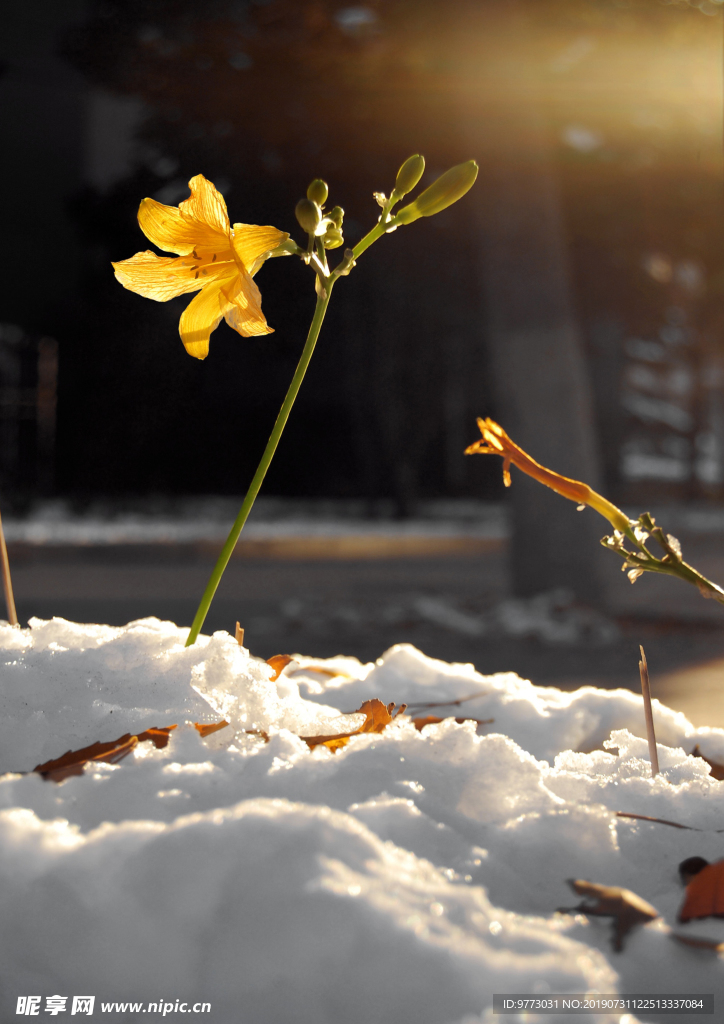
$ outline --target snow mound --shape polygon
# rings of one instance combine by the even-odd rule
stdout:
[[[661,774],[652,781],[640,698],[627,691],[538,687],[511,674],[483,677],[470,666],[438,662],[403,644],[391,649],[373,665],[342,657],[323,660],[297,656],[274,682],[272,669],[221,632],[185,649],[186,632],[169,623],[147,618],[121,628],[35,620],[27,631],[0,626],[0,757],[0,906],[5,1018],[14,1013],[18,996],[94,994],[101,1001],[209,1000],[212,1020],[276,1021],[418,1024],[474,1024],[492,1020],[493,993],[724,993],[722,962],[714,955],[673,942],[671,930],[724,940],[722,921],[675,925],[682,896],[676,866],[687,856],[720,859],[724,845],[724,784],[712,779],[707,762],[690,754],[696,743],[712,760],[724,755],[724,730],[695,729],[684,717],[654,702]],[[565,882],[572,877],[629,888],[653,904],[663,917],[629,935],[623,954],[612,952],[608,920],[555,912],[578,903]],[[58,785],[30,772],[34,765],[89,743],[178,722],[164,750],[145,742],[118,765],[98,764]],[[337,753],[309,746],[298,736],[349,730],[349,714],[371,697],[411,706],[382,733],[355,736]],[[190,723],[222,718],[231,725],[203,740]],[[410,715],[454,716],[418,732]],[[691,827],[682,830],[616,813],[663,818]],[[139,1019],[129,1010],[115,1012],[115,1021]],[[456,724],[454,715],[494,722]]]

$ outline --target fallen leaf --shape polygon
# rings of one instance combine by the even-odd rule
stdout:
[[[413,718],[412,722],[416,729],[421,732],[424,727],[428,725],[437,724],[447,719],[433,715],[429,715],[424,717]],[[461,724],[467,721],[475,722],[478,725],[485,725],[494,723],[494,718],[482,720],[470,717],[456,717],[454,722]]]
[[[231,723],[223,719],[221,722],[204,724],[200,723],[193,723],[202,738],[212,734],[226,727]]]
[[[98,742],[76,751],[68,751],[58,759],[51,760],[35,767],[33,771],[42,775],[45,779],[59,782],[71,776],[82,775],[86,764],[91,761],[102,761],[108,763],[115,763],[127,755],[138,743],[137,736],[127,733],[118,739],[105,743]]]
[[[174,725],[158,728],[153,727],[137,735],[125,734],[116,740],[105,743],[95,743],[75,751],[69,751],[60,758],[43,763],[32,770],[47,780],[59,782],[73,775],[82,775],[86,764],[93,761],[115,763],[123,759],[141,742],[150,741],[158,748],[163,748],[168,744],[170,731],[178,727]],[[365,722],[358,729],[338,734],[301,737],[311,749],[322,744],[333,750],[338,749],[346,744],[351,736],[371,732],[381,733],[393,719],[405,711],[406,705],[401,705],[394,714],[395,702],[385,705],[379,700],[374,698],[365,702],[352,714],[365,714]],[[229,722],[225,720],[215,723],[193,723],[202,738],[212,734],[228,726]],[[277,655],[268,661],[278,674],[292,659],[286,655]],[[245,729],[245,733],[262,737],[265,743],[269,741],[269,733],[260,729]]]
[[[307,672],[312,672],[324,675],[330,678],[342,677],[351,678],[348,673],[338,670],[331,669],[317,665],[309,665],[307,666],[303,666],[295,670],[291,674],[299,674]]]
[[[265,743],[269,743],[269,735],[266,731],[259,729],[245,729],[244,732],[251,735],[255,735],[259,736],[263,739]]]
[[[381,733],[393,719],[404,712],[406,705],[402,704],[393,717],[395,702],[385,705],[376,697],[363,703],[353,714],[365,714],[365,722],[357,729],[347,732],[337,734],[310,736],[301,736],[311,749],[323,744],[333,751],[347,744],[350,737],[364,733]]]
[[[75,751],[68,751],[58,759],[51,760],[37,766],[32,770],[47,780],[60,782],[69,777],[83,774],[85,765],[91,762],[116,763],[128,755],[141,742],[152,742],[157,749],[164,749],[169,741],[170,732],[178,727],[176,724],[166,727],[152,727],[137,735],[127,733],[115,740],[104,743],[97,742]],[[225,721],[215,723],[194,723],[195,727],[203,738],[227,726],[229,722]]]
[[[567,879],[569,886],[579,895],[585,897],[584,901],[575,908],[558,908],[561,913],[583,913],[589,916],[609,916],[614,918],[614,924],[612,944],[615,951],[622,951],[624,938],[632,928],[656,919],[660,916],[652,906],[632,891],[616,886],[607,886],[582,880]]]
[[[691,756],[702,758],[710,767],[711,771],[711,777],[718,781],[724,781],[724,766],[720,763],[711,760],[704,755],[697,744],[691,752]]]
[[[683,905],[679,911],[678,918],[680,922],[685,923],[693,919],[724,916],[724,861],[719,861],[705,866],[693,876],[686,886],[686,893]]]
[[[709,865],[709,862],[703,857],[697,855],[686,858],[678,866],[678,870],[680,879],[683,886],[686,887],[696,874]]]
[[[267,659],[267,663],[272,668],[274,673],[271,678],[271,681],[276,681],[279,677],[284,668],[294,660],[290,655],[275,655]]]
[[[679,933],[671,932],[671,938],[685,945],[692,947],[711,951],[719,954],[724,953],[724,942],[719,942],[715,940],[685,935]]]

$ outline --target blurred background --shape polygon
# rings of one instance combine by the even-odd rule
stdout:
[[[296,259],[269,261],[257,277],[273,336],[243,340],[222,323],[203,364],[185,355],[177,324],[187,296],[160,305],[123,290],[109,264],[148,247],[135,216],[144,195],[174,206],[188,195],[187,179],[201,172],[225,194],[232,220],[275,225],[300,239],[292,209],[314,176],[330,182],[330,202],[345,208],[345,240],[354,245],[377,219],[373,191],[390,192],[399,163],[415,151],[427,157],[425,184],[452,164],[474,157],[482,169],[474,189],[453,208],[382,239],[337,288],[313,362],[253,515],[207,620],[207,631],[243,625],[253,653],[349,654],[372,660],[393,642],[410,641],[432,656],[475,663],[479,671],[515,670],[539,683],[637,686],[638,643],[646,643],[656,693],[704,724],[724,724],[724,610],[677,581],[644,576],[632,589],[615,558],[597,545],[608,524],[514,472],[513,488],[504,493],[498,459],[462,457],[478,433],[474,417],[492,415],[540,462],[595,486],[634,515],[648,508],[682,541],[685,559],[724,582],[724,177],[722,88],[724,3],[716,0],[376,0],[358,6],[334,0],[32,0],[3,12],[0,57],[4,239],[0,253],[0,492],[21,619],[54,616],[119,624],[151,613],[189,625],[211,567],[263,449],[300,353],[315,301],[310,272]]]

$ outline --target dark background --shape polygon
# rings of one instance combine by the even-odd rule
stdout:
[[[311,272],[294,258],[269,261],[256,277],[273,335],[243,340],[222,323],[202,364],[184,353],[177,322],[188,296],[161,305],[122,289],[109,264],[149,247],[135,220],[145,195],[174,206],[186,196],[189,177],[202,172],[225,194],[232,220],[276,226],[297,235],[293,207],[316,175],[330,182],[330,202],[345,207],[345,242],[353,245],[377,219],[372,191],[390,191],[400,162],[416,151],[427,157],[426,184],[452,164],[473,158],[481,165],[478,183],[455,207],[381,239],[336,288],[322,337],[262,493],[296,502],[328,499],[325,515],[352,499],[357,514],[423,521],[433,499],[456,499],[474,521],[476,501],[504,503],[512,537],[488,552],[411,558],[266,558],[237,549],[204,629],[230,629],[241,618],[252,650],[264,656],[286,649],[374,658],[392,642],[412,642],[428,654],[564,685],[637,685],[638,643],[645,643],[659,695],[703,724],[724,721],[721,630],[715,608],[675,581],[644,576],[633,589],[598,543],[606,524],[518,474],[504,493],[498,459],[463,458],[479,415],[492,415],[541,463],[591,484],[631,511],[652,508],[680,535],[688,559],[721,582],[724,481],[724,180],[722,152],[723,3],[713,0],[306,0],[31,0],[4,8],[0,36],[2,237],[0,283],[0,506],[7,521],[54,499],[65,514],[186,509],[192,495],[241,495],[249,482],[302,349],[314,302]],[[20,618],[53,616],[118,623],[153,614],[188,625],[216,556],[215,545],[12,544],[10,552]],[[517,634],[510,622],[532,610],[523,599],[568,587],[564,608]],[[481,633],[480,621],[512,596],[520,600],[503,624]],[[546,640],[555,622],[592,622],[567,643]]]
[[[186,197],[188,178],[202,172],[225,193],[232,218],[296,231],[292,209],[313,176],[329,180],[331,201],[346,208],[345,239],[353,244],[376,220],[373,190],[389,191],[401,160],[419,150],[428,160],[425,184],[453,163],[475,157],[481,174],[473,190],[453,208],[382,239],[338,287],[307,379],[264,487],[266,495],[363,499],[371,516],[387,498],[398,517],[415,516],[421,501],[436,498],[503,499],[498,460],[463,458],[462,449],[476,437],[475,415],[493,415],[540,461],[599,488],[621,503],[699,502],[719,507],[724,489],[722,10],[719,0],[375,0],[359,6],[335,0],[96,0],[59,4],[34,0],[4,12],[2,40],[3,244],[0,250],[0,479],[4,509],[23,513],[39,495],[60,495],[81,511],[95,500],[242,493],[254,469],[300,353],[313,305],[311,273],[296,259],[270,261],[257,277],[273,336],[243,340],[222,323],[203,364],[185,355],[176,325],[187,296],[161,305],[121,289],[109,264],[148,246],[136,223],[137,204],[147,194],[171,205]],[[517,478],[510,494],[512,591],[525,596],[565,584],[582,600],[600,604],[605,585],[599,525],[529,480]],[[36,418],[36,352],[57,343],[57,419],[48,396]]]
[[[721,393],[722,191],[720,95],[721,5],[632,0],[451,1],[400,0],[356,6],[328,0],[192,3],[185,0],[95,0],[61,4],[31,0],[4,13],[2,98],[4,227],[0,320],[59,340],[59,396],[54,488],[63,495],[239,492],[253,470],[300,351],[313,303],[310,272],[292,259],[267,264],[258,278],[274,336],[244,341],[222,324],[204,365],[184,355],[175,327],[186,297],[161,306],[120,289],[108,264],[148,246],[134,219],[139,200],[147,194],[176,205],[190,176],[201,171],[223,189],[233,218],[295,230],[292,208],[313,175],[323,175],[346,212],[346,239],[353,243],[375,220],[372,190],[390,190],[398,164],[413,150],[426,153],[430,178],[450,164],[474,156],[482,166],[477,190],[450,211],[383,240],[339,288],[306,384],[269,478],[269,494],[394,497],[405,515],[419,498],[444,495],[500,497],[499,471],[485,460],[462,460],[461,448],[475,436],[474,415],[506,412],[491,366],[491,311],[486,309],[485,194],[495,193],[495,172],[544,158],[555,179],[554,241],[563,246],[571,314],[594,386],[596,444],[608,488],[618,497],[651,493],[719,499],[722,491],[721,426],[708,408]],[[667,349],[681,371],[678,394],[656,363],[632,360],[630,339],[658,340],[668,326],[687,335]],[[639,417],[620,402],[627,371],[630,391],[684,408],[680,419],[652,406]],[[526,274],[526,239],[516,226],[510,265]],[[7,467],[5,488],[16,501],[34,486]],[[530,231],[535,233],[535,201],[522,189],[515,206],[528,206]],[[513,298],[536,303],[533,273]]]

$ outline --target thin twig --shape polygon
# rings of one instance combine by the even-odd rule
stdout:
[[[640,645],[641,658],[639,665],[648,743],[651,765],[651,773],[654,778],[659,772],[658,758],[652,711],[649,676],[647,664],[643,646]]]
[[[241,627],[239,622],[237,620],[235,630],[235,638],[240,647],[243,647],[244,635],[244,628]]]
[[[13,593],[9,562],[7,550],[1,517],[0,518],[0,559],[2,570],[3,585],[5,597],[8,619],[11,625],[15,626],[19,625],[16,610]]]
[[[430,702],[416,702],[408,704],[408,707],[412,707],[419,709],[438,707],[456,706],[468,701],[484,696],[488,695],[490,691],[482,690],[469,695],[456,699],[446,701]]]
[[[639,814],[616,811],[616,817],[640,820],[654,823],[658,823],[685,830],[705,831],[696,827],[685,825],[668,820]]]
[[[712,832],[715,834],[720,834],[724,832],[723,829],[716,830],[704,829],[693,826],[685,825],[668,820],[634,813],[616,811],[616,816],[621,818],[634,819],[655,823],[659,823],[680,829],[702,832]]]

